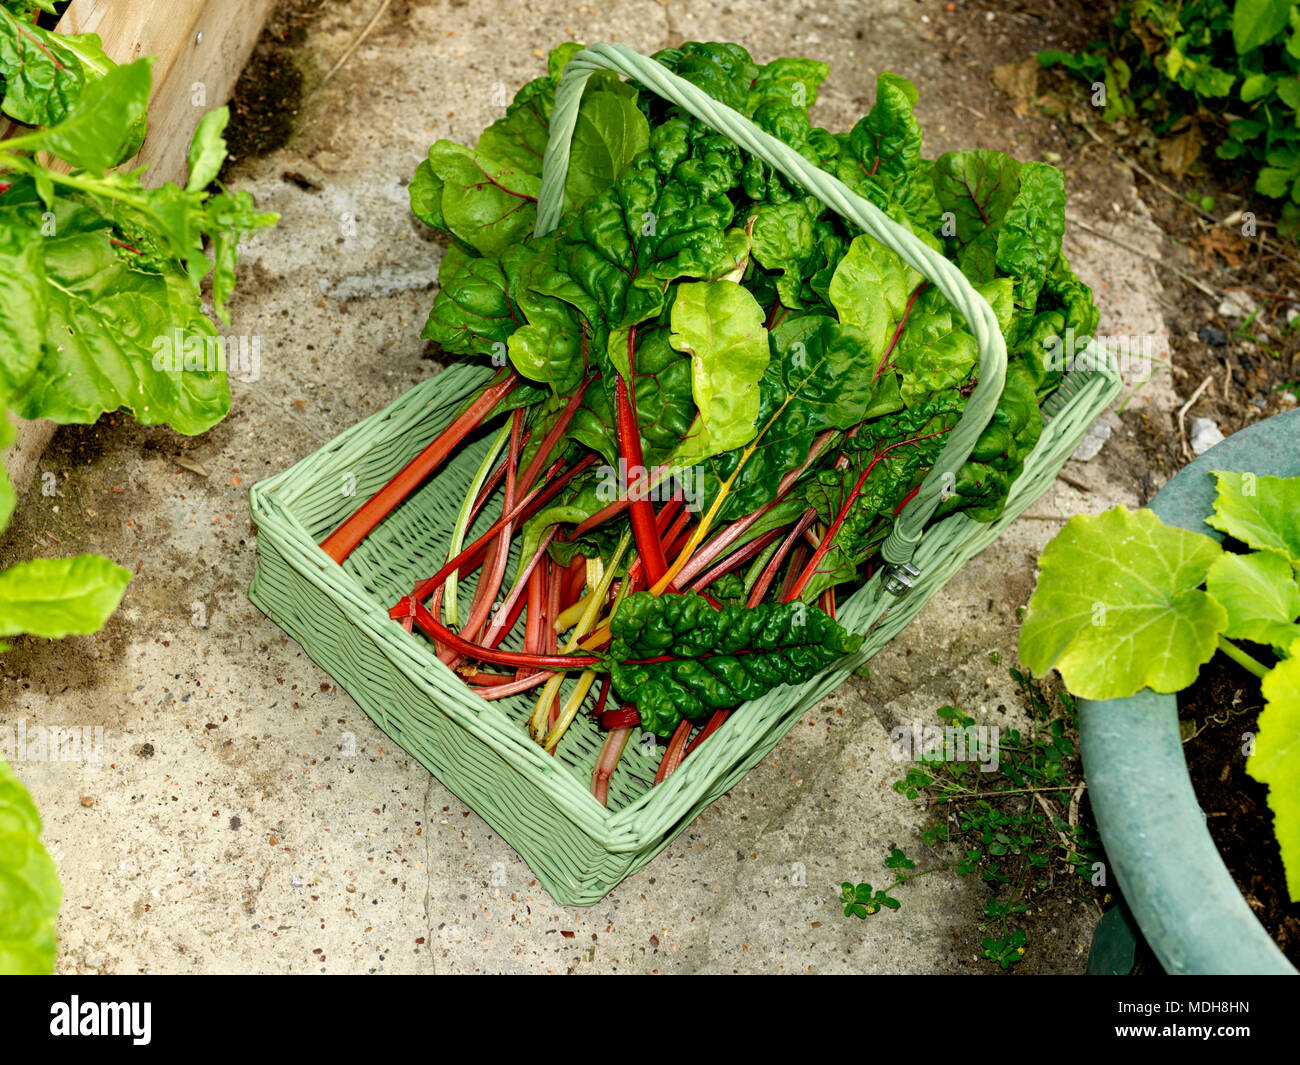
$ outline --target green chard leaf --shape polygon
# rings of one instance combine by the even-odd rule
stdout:
[[[138,149],[140,124],[145,120],[150,95],[152,58],[146,57],[127,65],[113,68],[84,86],[65,115],[60,121],[41,132],[37,146],[66,160],[74,166],[98,174],[118,164]]]
[[[1056,169],[1046,164],[1030,162],[1021,166],[1019,193],[1007,209],[997,234],[996,266],[999,274],[1014,278],[1017,318],[1026,322],[1031,319],[1045,278],[1060,255],[1065,222],[1065,195],[1063,175]],[[1021,327],[1013,324],[1009,334],[1014,341]]]
[[[54,639],[76,634],[88,634],[98,631],[120,602],[131,575],[129,571],[100,556],[81,555],[71,558],[30,560],[0,572],[0,638],[24,634]]]
[[[644,461],[651,469],[663,463],[680,464],[672,455],[691,431],[697,415],[693,394],[691,358],[683,355],[671,345],[667,311],[663,313],[654,327],[643,331],[638,335],[633,388]],[[593,385],[588,390],[570,429],[570,436],[606,457],[615,466],[619,457],[612,390]]]
[[[835,168],[836,175],[854,190],[884,210],[895,203],[912,217],[928,226],[937,216],[937,204],[927,162],[921,158],[922,134],[913,112],[918,96],[915,86],[905,78],[893,73],[882,73],[877,77],[876,98],[872,110],[851,130]]]
[[[683,717],[697,720],[713,711],[728,708],[763,695],[782,684],[801,684],[841,657],[857,650],[863,638],[851,635],[819,609],[798,603],[727,607],[719,611],[696,593],[660,596],[639,592],[627,597],[612,619],[611,674],[615,692],[626,702],[637,704],[644,729],[667,738]],[[648,661],[663,656],[667,661]]]
[[[46,975],[53,971],[56,953],[56,919],[62,900],[62,891],[54,863],[40,841],[41,821],[32,799],[9,765],[0,758],[0,975]]]
[[[1253,778],[1268,786],[1268,803],[1273,813],[1274,831],[1279,844],[1290,899],[1294,902],[1300,901],[1300,639],[1290,645],[1289,656],[1274,667],[1262,681],[1261,688],[1266,708],[1259,714],[1254,752],[1247,761],[1247,770]]]
[[[736,477],[719,516],[726,521],[752,512],[774,498],[781,478],[807,460],[817,434],[825,430],[852,428],[875,408],[883,390],[872,378],[874,367],[863,331],[818,314],[785,321],[769,332],[773,356],[760,382],[760,400],[755,439],[744,448],[722,453],[697,468],[703,472],[700,489],[706,511],[733,473]]]
[[[824,589],[855,578],[859,567],[874,556],[891,529],[903,503],[931,469],[946,443],[947,434],[956,425],[964,402],[959,393],[939,393],[895,415],[867,422],[853,440],[847,441],[841,454],[849,460],[845,467],[820,471],[808,482],[804,496],[823,524],[830,526],[843,512],[844,518],[823,562],[804,588],[803,598],[811,603]]]
[[[854,238],[833,274],[828,289],[828,297],[842,324],[861,330],[873,361],[873,373],[882,368],[896,341],[899,325],[909,318],[913,299],[925,280],[920,273],[908,265],[895,253],[866,233]]]
[[[193,137],[187,156],[190,170],[186,191],[191,192],[205,190],[216,178],[227,155],[227,144],[222,134],[229,122],[230,115],[228,107],[224,106],[207,113],[201,120]]]
[[[1020,163],[998,151],[977,149],[965,152],[944,154],[932,165],[932,178],[937,199],[943,211],[952,213],[953,230],[951,234],[961,246],[970,245],[989,229],[1000,224],[1020,188]]]
[[[1126,697],[1147,686],[1158,692],[1175,692],[1187,687],[1214,653],[1229,620],[1227,610],[1199,587],[1223,550],[1210,537],[1167,526],[1148,510],[1132,512],[1122,505],[1095,517],[1074,516],[1050,543],[1039,558],[1040,574],[1019,639],[1020,659],[1037,675],[1057,667],[1072,694],[1093,700]]]
[[[63,120],[88,82],[103,75],[115,66],[105,55],[99,38],[95,34],[71,35],[52,33],[4,8],[0,8],[0,110],[14,120],[30,126],[52,126]]]
[[[497,254],[531,236],[536,220],[536,205],[555,89],[563,66],[575,49],[553,52],[549,75],[528,83],[519,92],[503,117],[486,129],[473,150],[446,140],[437,141],[416,173],[411,190],[413,209],[426,223],[446,230],[482,254]],[[648,143],[650,127],[637,105],[636,90],[611,76],[595,75],[584,93],[574,131],[565,189],[565,207],[576,207],[608,188]]]
[[[746,445],[755,435],[760,403],[759,383],[770,360],[769,341],[762,310],[752,295],[738,283],[722,281],[679,284],[671,309],[671,346],[691,357],[693,400],[699,412],[697,420],[674,454],[675,461],[689,467],[716,454]]]
[[[57,198],[48,217],[31,182],[25,179],[0,198],[0,230],[11,234],[7,247],[0,243],[0,256],[28,266],[27,285],[0,285],[0,317],[7,323],[25,315],[26,328],[0,327],[0,387],[8,391],[14,412],[28,419],[46,417],[62,423],[92,424],[103,412],[127,407],[142,424],[169,424],[187,435],[202,432],[221,419],[230,405],[225,368],[217,368],[218,337],[202,311],[190,280],[173,266],[160,273],[133,269],[127,254],[113,244],[114,219],[91,200]]]

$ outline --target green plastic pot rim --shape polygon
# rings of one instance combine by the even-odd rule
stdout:
[[[1145,937],[1167,973],[1174,974],[1298,974],[1243,899],[1210,836],[1187,769],[1178,722],[1177,696],[1145,690],[1127,699],[1078,702],[1081,755],[1093,810],[1115,877]],[[1221,534],[1203,523],[1211,513],[1215,490],[1212,469],[1280,476],[1300,476],[1300,410],[1280,414],[1236,433],[1178,472],[1148,507],[1166,523],[1223,539]]]

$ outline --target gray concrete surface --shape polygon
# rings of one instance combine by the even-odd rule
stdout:
[[[496,834],[394,745],[244,596],[255,562],[245,492],[435,371],[419,338],[441,249],[408,214],[403,183],[434,138],[470,140],[495,116],[494,85],[514,88],[543,69],[544,48],[565,38],[620,41],[644,51],[694,37],[741,40],[759,57],[816,53],[833,65],[817,114],[825,126],[846,127],[871,104],[876,71],[893,68],[918,82],[928,151],[995,145],[1037,158],[1042,124],[1015,117],[978,64],[952,61],[942,3],[655,3],[518,3],[499,16],[491,4],[399,1],[341,73],[305,105],[303,125],[290,147],[244,166],[236,180],[283,220],[246,249],[232,332],[262,338],[260,379],[233,383],[232,416],[204,437],[190,440],[116,419],[95,429],[61,429],[41,466],[56,475],[58,496],[33,498],[0,546],[0,563],[38,553],[104,552],[136,571],[123,606],[100,636],[53,643],[25,640],[0,661],[0,723],[103,728],[102,762],[19,761],[15,768],[36,797],[67,893],[59,924],[59,972],[809,971],[898,973],[987,971],[969,940],[980,885],[940,875],[909,885],[902,910],[863,922],[844,919],[836,902],[839,881],[878,878],[891,844],[917,852],[925,813],[890,790],[902,770],[889,754],[888,727],[954,702],[989,724],[1013,720],[1017,707],[1005,669],[1014,659],[1017,608],[1029,598],[1036,554],[1059,526],[1055,516],[1139,501],[1122,421],[1094,461],[1069,467],[1088,492],[1060,482],[999,544],[975,560],[873,664],[871,679],[854,681],[813,709],[769,758],[645,869],[589,910],[558,908]],[[1072,236],[1075,263],[1104,303],[1103,331],[1162,333],[1159,286],[1146,262],[1096,238]],[[1081,906],[1055,914],[1052,941],[1034,943],[1025,971],[1081,972],[1096,912]],[[326,4],[301,50],[305,64],[328,68],[375,8],[371,0]],[[1095,187],[1080,210],[1096,226],[1134,222],[1135,194],[1123,174],[1072,176]],[[1166,374],[1135,399],[1166,411],[1173,400]],[[281,179],[294,169],[323,186],[311,193]]]

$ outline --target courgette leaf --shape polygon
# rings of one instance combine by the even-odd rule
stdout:
[[[1214,471],[1217,488],[1213,514],[1206,523],[1256,549],[1273,550],[1285,555],[1294,566],[1300,567],[1300,523],[1296,519],[1300,512],[1300,478],[1287,478],[1226,471]]]
[[[1206,589],[1227,611],[1228,623],[1224,634],[1229,638],[1240,638],[1280,648],[1289,647],[1300,635],[1300,626],[1294,623],[1300,615],[1300,591],[1290,563],[1284,555],[1271,551],[1261,551],[1240,555],[1226,552],[1214,562],[1207,574]]]
[[[1289,647],[1289,656],[1272,669],[1260,684],[1266,705],[1258,718],[1254,751],[1247,761],[1247,770],[1253,778],[1268,785],[1268,804],[1273,813],[1274,831],[1279,844],[1290,900],[1300,902],[1300,639]]]
[[[1121,505],[1098,516],[1073,516],[1039,556],[1040,574],[1019,639],[1020,660],[1037,676],[1057,667],[1072,694],[1095,700],[1127,697],[1147,686],[1158,692],[1177,692],[1194,682],[1201,666],[1212,657],[1229,620],[1225,607],[1199,587],[1223,551],[1211,537],[1166,525],[1147,509],[1133,512]]]

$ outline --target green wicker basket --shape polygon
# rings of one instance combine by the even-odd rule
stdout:
[[[1117,396],[1121,383],[1104,352],[1094,368],[1073,370],[1044,406],[1045,428],[998,521],[982,525],[959,513],[931,523],[948,472],[958,470],[994,409],[1004,379],[1006,354],[992,312],[955,267],[824,172],[660,65],[621,46],[596,45],[570,60],[557,91],[538,213],[539,233],[555,225],[573,125],[585,80],[595,69],[614,69],[689,110],[792,178],[912,263],[962,311],[980,343],[980,380],[940,459],[885,544],[886,566],[840,607],[838,621],[866,636],[861,651],[805,685],[780,688],[740,708],[661,785],[651,787],[662,748],[647,754],[630,743],[610,783],[607,808],[593,799],[588,786],[604,735],[584,714],[573,722],[553,758],[530,740],[525,725],[534,701],[528,694],[491,702],[483,700],[438,660],[429,641],[389,618],[388,609],[446,560],[447,544],[461,501],[490,442],[488,433],[472,440],[420,489],[396,507],[340,567],[316,545],[418,453],[493,374],[485,367],[460,364],[431,378],[290,469],[254,486],[250,494],[259,558],[249,596],[343,686],[381,729],[493,826],[523,856],[542,885],[560,904],[591,905],[649,860],[765,756],[802,715],[897,634],[950,577],[1049,487],[1090,423]],[[492,523],[485,513],[470,532],[471,540]]]

